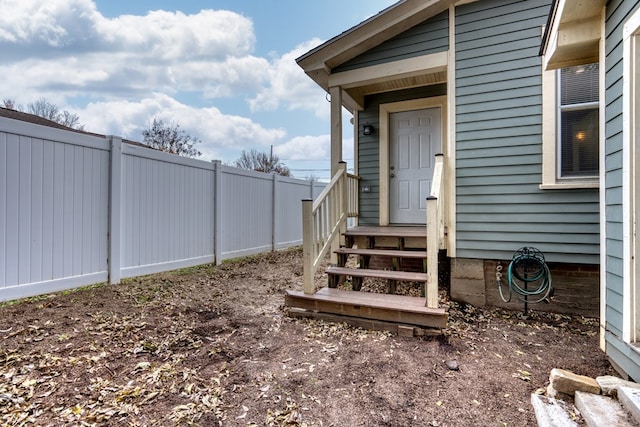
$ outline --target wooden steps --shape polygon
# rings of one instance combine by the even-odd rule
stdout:
[[[336,249],[337,264],[326,269],[329,287],[321,289],[314,294],[306,294],[301,291],[286,290],[285,302],[290,316],[347,323],[359,327],[389,331],[405,336],[419,336],[441,334],[448,320],[447,308],[427,308],[424,296],[428,279],[427,269],[426,226],[389,227],[359,226],[348,230],[344,234],[346,246]],[[365,278],[375,278],[387,281],[387,293],[360,292]],[[423,297],[414,297],[396,294],[397,282],[418,282]],[[352,290],[338,289],[338,285],[349,278]],[[349,262],[349,257],[358,257],[355,264]]]
[[[389,270],[360,269],[356,269],[344,267],[337,267],[333,266],[327,268],[326,272],[330,277],[335,276],[368,277],[373,277],[390,280],[407,281],[426,282],[427,278],[427,274],[423,273]]]
[[[414,250],[375,249],[369,249],[351,248],[343,247],[335,251],[335,253],[340,254],[348,255],[350,254],[362,256],[379,256],[395,258],[409,258],[426,259],[427,255],[427,251]]]
[[[285,302],[288,307],[306,310],[317,313],[321,313],[387,322],[391,322],[395,324],[431,328],[445,328],[448,318],[448,312],[443,308],[426,308],[424,298],[395,295],[347,291],[336,289],[324,288],[309,296],[300,291],[286,290]]]
[[[345,239],[345,246],[334,251],[338,256],[337,266],[329,267],[326,271],[330,288],[334,288],[347,277],[351,277],[352,289],[358,291],[362,288],[363,278],[373,278],[386,279],[388,283],[388,293],[396,293],[396,281],[407,281],[420,282],[424,293],[424,285],[427,281],[427,252],[423,249],[426,245],[426,226],[412,226],[408,227],[392,226],[386,227],[360,226],[349,229],[344,233]],[[369,269],[371,257],[390,259],[386,262],[390,269]],[[411,259],[416,260],[422,260],[421,272],[405,271],[407,262],[402,261]],[[346,268],[350,254],[359,257],[359,268]],[[412,239],[416,242],[423,242],[422,249],[409,250],[405,248],[405,244]],[[352,247],[358,238],[360,247]]]

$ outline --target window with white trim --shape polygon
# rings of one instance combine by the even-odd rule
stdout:
[[[592,178],[597,178],[599,173],[599,158],[598,154],[599,142],[599,112],[598,63],[594,63],[564,68],[557,71],[558,75],[558,145],[559,156],[557,170],[559,179]]]
[[[569,67],[558,70],[545,71],[543,75],[543,140],[542,189],[583,188],[598,188],[599,173],[599,65],[595,63]]]

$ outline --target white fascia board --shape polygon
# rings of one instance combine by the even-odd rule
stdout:
[[[411,58],[392,62],[333,74],[329,76],[329,87],[339,86],[347,89],[381,82],[399,78],[403,78],[426,74],[443,71],[446,71],[448,62],[448,51]]]

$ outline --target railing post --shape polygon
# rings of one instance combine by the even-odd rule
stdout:
[[[302,219],[303,257],[303,289],[305,294],[313,294],[315,289],[314,276],[314,269],[313,267],[315,254],[313,248],[315,243],[313,225],[313,212],[312,214],[313,202],[311,199],[302,199]]]
[[[346,231],[346,223],[347,207],[346,203],[347,199],[346,174],[346,162],[340,161],[338,167],[338,173],[341,173],[341,181],[337,185],[337,193],[331,202],[335,205],[330,207],[331,211],[335,213],[336,217],[335,218],[336,220],[340,218],[339,233],[332,241],[331,246],[330,263],[336,265],[338,261],[336,252],[340,247],[343,239],[344,239],[343,235]]]
[[[426,244],[427,248],[427,270],[426,299],[426,306],[430,308],[438,308],[438,258],[439,246],[438,237],[439,233],[438,228],[439,223],[438,214],[438,199],[434,196],[429,196],[426,200],[426,216],[427,240]]]

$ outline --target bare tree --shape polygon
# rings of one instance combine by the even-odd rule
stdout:
[[[179,124],[166,124],[161,120],[154,118],[151,126],[142,132],[144,143],[156,149],[174,154],[192,158],[200,156],[201,152],[195,148],[196,144],[202,142],[198,139],[189,135],[184,131],[179,129]]]
[[[48,101],[43,97],[32,103],[27,104],[26,108],[24,108],[20,105],[16,104],[15,101],[9,98],[3,100],[4,107],[10,109],[36,115],[68,127],[79,130],[84,130],[84,125],[80,124],[78,115],[65,110],[61,112],[58,106]]]
[[[25,112],[36,115],[41,117],[55,122],[60,123],[61,115],[59,109],[56,105],[49,102],[44,98],[41,98],[36,101],[28,104]]]
[[[16,105],[14,100],[9,98],[5,98],[4,100],[3,98],[3,107],[9,109],[13,110],[22,111],[22,107],[18,105]]]
[[[283,176],[291,176],[290,169],[280,161],[279,157],[271,151],[269,154],[255,150],[257,149],[252,149],[248,152],[243,150],[239,159],[235,161],[235,166],[244,169],[276,174]]]

